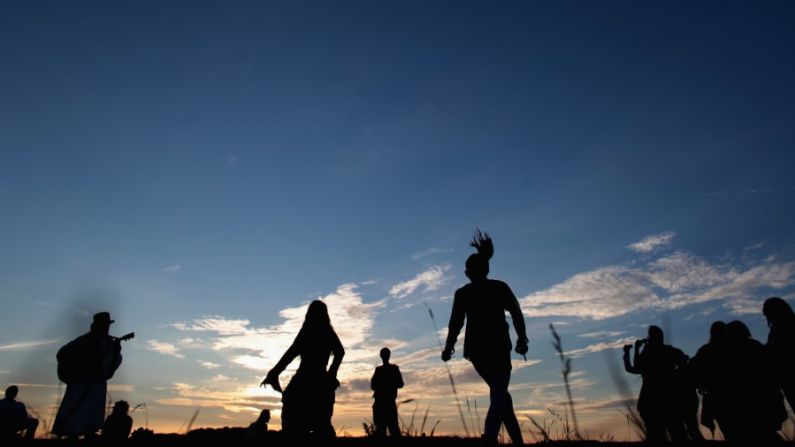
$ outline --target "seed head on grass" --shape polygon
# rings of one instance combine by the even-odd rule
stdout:
[[[571,360],[566,354],[562,346],[561,338],[555,329],[553,324],[550,322],[549,327],[552,333],[553,339],[552,345],[558,354],[563,367],[562,372],[563,379],[568,399],[568,410],[570,413],[573,426],[573,434],[576,439],[581,440],[582,438],[579,432],[569,378],[571,371]],[[568,425],[568,414],[566,417],[566,425]],[[568,432],[568,426],[564,428]]]

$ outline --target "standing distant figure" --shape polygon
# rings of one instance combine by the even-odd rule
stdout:
[[[57,355],[59,378],[67,384],[66,391],[55,419],[52,431],[55,435],[75,438],[82,435],[93,436],[103,425],[105,417],[105,399],[107,392],[107,380],[111,379],[122,361],[120,340],[109,335],[110,324],[114,323],[108,312],[101,312],[94,315],[92,324],[89,332],[73,340],[59,350]]]
[[[516,352],[524,356],[528,350],[528,341],[523,317],[518,301],[508,285],[504,282],[487,278],[489,271],[489,261],[495,251],[491,238],[478,230],[471,244],[478,252],[467,258],[465,274],[472,281],[456,291],[448,329],[446,345],[442,353],[442,361],[448,361],[452,356],[457,338],[466,320],[466,328],[463,357],[470,360],[478,373],[489,386],[490,404],[485,421],[484,444],[495,445],[500,427],[503,423],[514,445],[523,445],[522,433],[513,409],[512,397],[508,391],[511,371],[511,341],[505,316],[506,310],[510,313],[517,336]]]
[[[128,415],[129,405],[125,400],[120,400],[115,403],[112,413],[108,416],[103,427],[102,434],[103,439],[109,441],[119,443],[127,440],[130,434],[133,422],[132,418]]]
[[[266,444],[268,433],[268,425],[271,416],[269,409],[263,409],[260,413],[256,421],[250,424],[245,433],[243,445],[247,447],[260,446]]]
[[[24,437],[27,439],[33,439],[39,423],[38,419],[32,417],[28,414],[25,406],[22,402],[16,401],[19,390],[16,385],[11,385],[5,391],[5,398],[0,401],[0,439],[8,438],[12,438],[17,435],[20,431],[25,431]]]
[[[396,401],[398,389],[403,387],[404,383],[398,366],[393,364],[389,363],[391,352],[386,346],[380,350],[380,354],[383,364],[377,367],[371,379],[371,388],[374,392],[373,417],[375,428],[375,435],[381,437],[385,436],[388,428],[390,436],[397,437],[401,436],[398,420],[398,415]]]
[[[304,322],[295,340],[276,365],[268,373],[260,386],[272,385],[277,391],[281,391],[278,376],[299,355],[301,359],[298,369],[284,391],[282,397],[283,406],[281,415],[283,431],[290,435],[303,435],[310,434],[320,439],[334,438],[336,434],[331,422],[335,397],[335,391],[339,384],[337,373],[344,354],[344,349],[331,324],[326,304],[316,299],[308,307]],[[333,361],[326,371],[329,360],[333,354]]]
[[[790,407],[795,408],[795,313],[788,303],[779,297],[771,297],[764,302],[763,311],[768,323],[770,330],[766,346],[771,357],[772,365],[775,369],[777,381],[790,405]]]
[[[725,371],[730,391],[726,406],[728,423],[732,427],[729,433],[725,433],[728,441],[762,445],[781,441],[777,433],[787,416],[780,390],[777,383],[770,376],[772,369],[768,352],[762,344],[753,338],[747,326],[740,321],[731,321],[727,327],[728,338],[727,363],[730,367]]]
[[[672,441],[679,442],[687,439],[681,410],[682,404],[682,394],[678,387],[680,383],[677,371],[686,364],[688,358],[682,351],[664,343],[664,334],[661,328],[651,325],[648,330],[648,338],[644,340],[637,340],[634,346],[633,361],[630,361],[631,344],[624,347],[624,364],[627,372],[641,375],[643,380],[637,406],[638,411],[645,424],[647,441],[664,443],[669,435]]]
[[[700,348],[690,362],[690,366],[697,388],[702,395],[701,424],[710,429],[710,432],[714,435],[717,423],[726,438],[730,438],[732,426],[727,419],[726,409],[729,401],[730,389],[726,379],[729,373],[730,366],[727,361],[729,356],[728,347],[728,332],[726,323],[722,321],[716,321],[711,325],[709,342]]]

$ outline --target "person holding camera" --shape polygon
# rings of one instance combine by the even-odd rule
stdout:
[[[524,356],[528,350],[528,341],[523,317],[518,301],[508,285],[504,282],[487,278],[489,271],[489,261],[494,251],[493,243],[489,236],[478,231],[471,245],[479,251],[467,258],[465,274],[472,281],[455,291],[454,302],[449,324],[446,345],[442,354],[442,360],[447,362],[452,356],[457,338],[466,319],[466,332],[464,344],[464,357],[471,361],[475,369],[488,385],[490,393],[490,403],[485,422],[484,445],[496,445],[500,427],[503,423],[515,446],[523,444],[521,430],[513,409],[512,397],[508,391],[511,371],[511,341],[505,316],[506,310],[510,313],[518,338],[515,351]]]
[[[634,355],[630,360],[631,345],[625,345],[623,358],[626,372],[641,375],[643,380],[637,406],[638,411],[645,424],[647,440],[651,442],[665,442],[668,435],[672,441],[683,441],[687,439],[682,411],[682,398],[681,381],[679,375],[687,363],[689,357],[680,350],[664,343],[664,335],[662,329],[656,326],[649,326],[647,339],[637,340],[634,345]]]

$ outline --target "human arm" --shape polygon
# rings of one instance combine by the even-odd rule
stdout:
[[[379,384],[379,370],[380,369],[376,368],[371,378],[370,383],[371,390],[375,391],[378,388]]]
[[[448,332],[445,347],[442,353],[442,360],[446,362],[451,358],[454,351],[455,344],[458,336],[464,324],[465,318],[465,310],[462,302],[462,298],[459,291],[457,291],[455,296],[451,315],[448,326]]]
[[[344,349],[336,333],[332,331],[331,335],[332,337],[332,351],[333,359],[328,371],[329,376],[336,379],[337,374],[343,358],[345,353]]]
[[[403,388],[404,384],[400,370],[397,366],[395,366],[396,380],[396,384],[397,388]]]
[[[300,353],[298,345],[298,338],[297,338],[277,363],[267,374],[259,386],[265,386],[269,383],[276,391],[281,391],[281,387],[279,383],[278,377],[286,368]]]
[[[632,345],[625,345],[623,349],[623,359],[625,370],[630,373],[635,374],[639,374],[639,370],[632,363],[630,359],[630,352],[632,349]]]
[[[529,340],[526,333],[526,328],[523,315],[519,303],[517,299],[508,285],[504,284],[506,299],[506,309],[511,316],[514,328],[517,334],[517,341],[515,351],[519,354],[524,356],[528,351],[528,344]]]

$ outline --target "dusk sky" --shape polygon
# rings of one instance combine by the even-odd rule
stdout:
[[[742,319],[762,343],[768,335],[760,304],[771,295],[795,301],[795,3],[786,1],[721,2],[571,1],[371,1],[172,2],[140,1],[5,1],[0,8],[0,385],[20,384],[20,400],[47,420],[60,395],[54,354],[61,345],[88,330],[93,312],[111,311],[115,336],[135,330],[137,338],[123,345],[124,362],[111,383],[111,398],[146,404],[150,429],[176,432],[200,408],[195,426],[245,426],[265,407],[273,411],[272,427],[279,428],[279,395],[257,386],[296,335],[309,301],[323,298],[346,350],[333,422],[339,433],[362,434],[362,422],[372,419],[369,383],[381,347],[390,346],[407,382],[398,399],[415,399],[399,408],[404,419],[429,409],[429,426],[441,419],[437,433],[463,434],[437,341],[445,336],[454,290],[467,282],[463,272],[473,231],[479,227],[495,238],[490,277],[507,281],[520,301],[531,338],[527,361],[515,355],[511,389],[520,422],[530,431],[528,416],[551,419],[547,409],[563,411],[564,391],[548,325],[554,322],[573,361],[573,390],[582,432],[628,437],[623,399],[607,371],[620,361],[620,346],[644,336],[649,323],[663,326],[668,341],[691,355],[707,340],[711,321]],[[483,421],[489,390],[461,355],[463,335],[451,366],[461,397],[476,401]],[[433,309],[441,333],[436,335],[427,308]],[[144,411],[137,409],[134,427],[145,425]],[[622,372],[636,393],[641,380]],[[284,385],[298,364],[296,360],[281,378]]]

